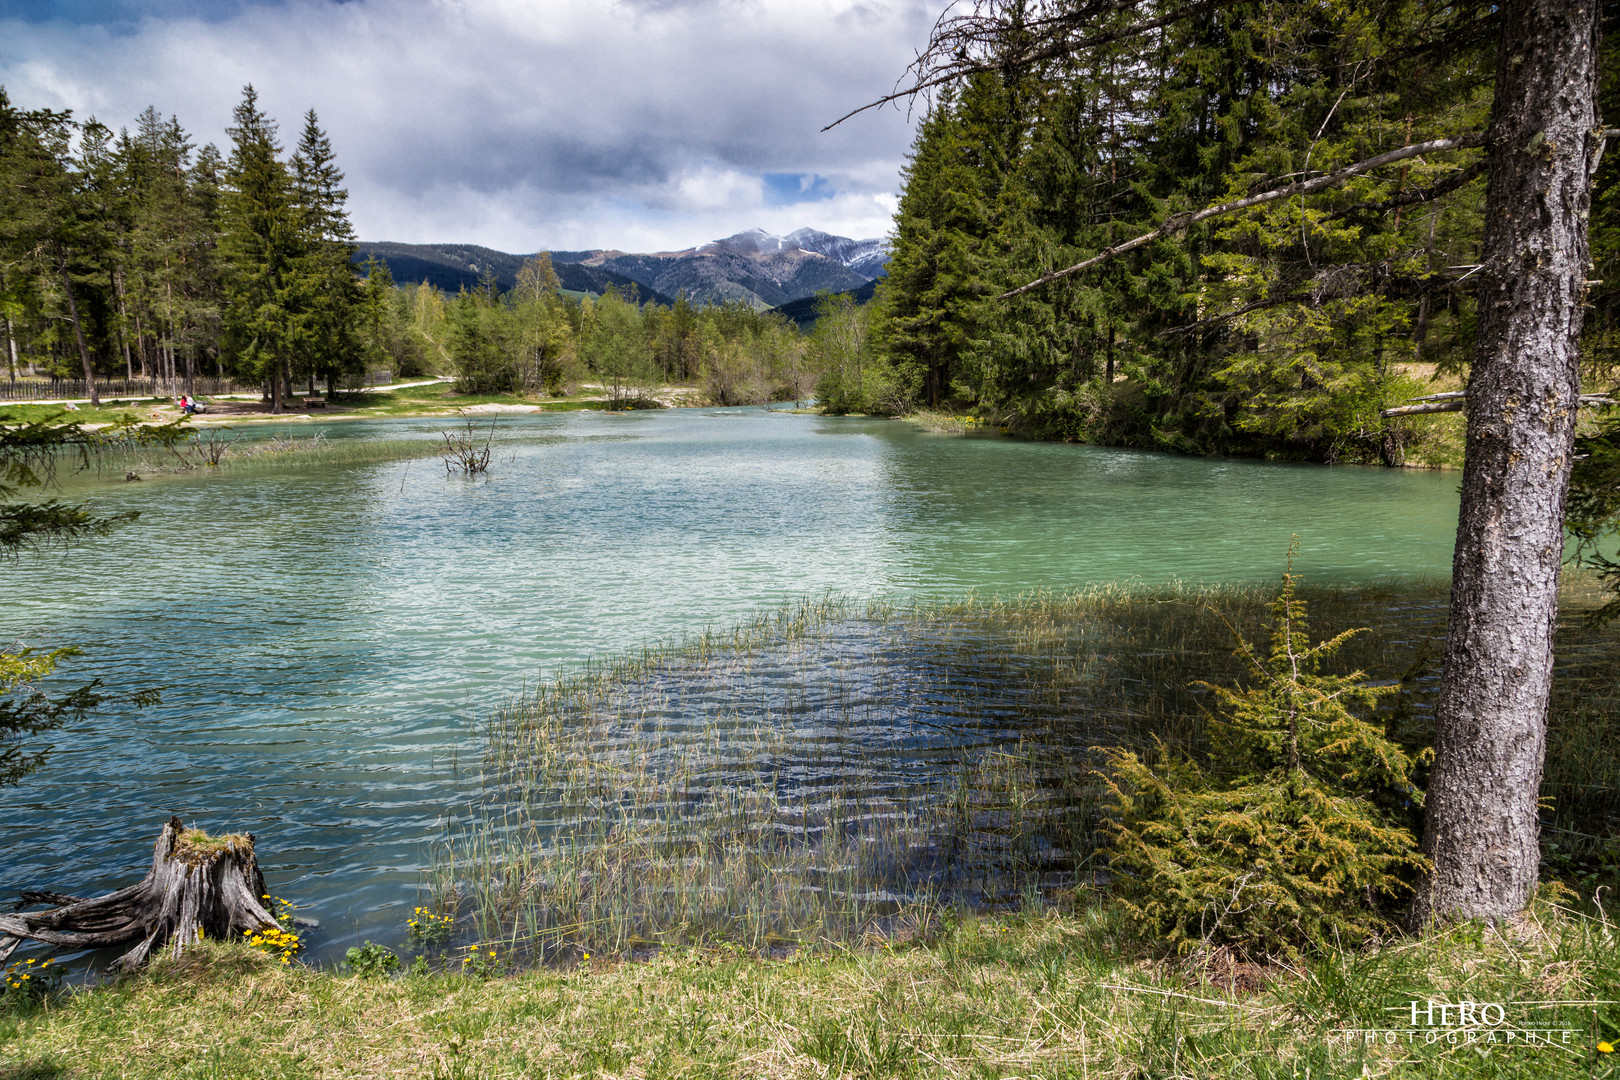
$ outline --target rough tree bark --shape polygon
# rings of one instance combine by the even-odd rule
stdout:
[[[165,946],[174,956],[204,935],[224,940],[231,932],[246,933],[279,927],[262,900],[268,892],[254,855],[252,835],[208,839],[186,830],[179,817],[171,817],[156,843],[151,867],[140,883],[91,900],[48,891],[24,892],[18,907],[41,903],[59,905],[44,911],[0,915],[0,964],[26,939],[70,949],[87,949],[137,943],[110,966],[116,970],[132,970]]]
[[[1597,0],[1510,0],[1502,5],[1494,103],[1487,152],[1489,179],[1482,253],[1478,342],[1467,389],[1467,439],[1445,661],[1436,716],[1436,761],[1428,792],[1423,849],[1434,863],[1415,900],[1410,920],[1415,928],[1465,918],[1508,919],[1524,909],[1537,886],[1539,861],[1537,799],[1542,772],[1564,520],[1579,389],[1577,349],[1588,260],[1587,227],[1591,181],[1603,143],[1596,116]]]

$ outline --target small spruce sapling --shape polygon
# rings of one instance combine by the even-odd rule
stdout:
[[[1222,945],[1249,957],[1291,958],[1317,944],[1362,944],[1398,926],[1397,903],[1426,864],[1399,805],[1422,802],[1413,775],[1433,751],[1408,754],[1378,723],[1357,715],[1397,688],[1368,684],[1366,674],[1323,675],[1321,666],[1360,630],[1351,630],[1312,645],[1292,568],[1297,539],[1272,613],[1271,649],[1265,656],[1238,634],[1237,654],[1249,667],[1248,685],[1235,689],[1202,684],[1216,696],[1220,714],[1212,717],[1208,768],[1159,744],[1143,756],[1124,748],[1110,751],[1107,781],[1114,812],[1106,845],[1118,895],[1140,930],[1184,953]]]

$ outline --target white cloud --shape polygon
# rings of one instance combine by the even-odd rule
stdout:
[[[289,0],[241,9],[216,20],[151,17],[122,29],[60,23],[0,22],[0,78],[19,105],[71,108],[118,126],[149,104],[177,116],[200,140],[221,142],[242,84],[251,81],[291,142],[306,108],[316,107],[348,172],[353,218],[365,239],[474,242],[508,250],[600,246],[637,250],[681,248],[755,225],[780,232],[807,225],[848,236],[884,232],[912,124],[895,110],[864,115],[824,134],[826,122],[890,89],[938,10],[916,0],[793,2],[786,0],[352,0]],[[815,175],[823,182],[797,202],[765,198],[766,173]]]

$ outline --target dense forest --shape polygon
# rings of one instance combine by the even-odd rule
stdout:
[[[93,118],[77,124],[67,112],[18,109],[0,89],[0,320],[9,375],[26,370],[86,380],[113,375],[166,379],[188,388],[198,374],[226,375],[266,385],[279,405],[293,378],[338,383],[364,369],[372,348],[359,334],[363,289],[348,265],[353,243],[341,170],[313,109],[306,116],[296,149],[284,160],[275,123],[261,111],[251,85],[235,110],[228,157],[211,144],[198,151],[179,121],[147,108],[133,130],[113,131]]]
[[[1027,434],[1201,453],[1253,453],[1314,459],[1402,463],[1433,422],[1382,418],[1379,412],[1414,396],[1458,388],[1472,352],[1486,176],[1480,144],[1408,157],[1317,194],[1275,199],[1249,210],[1172,231],[1085,272],[1011,297],[1003,294],[1203,208],[1239,200],[1284,182],[1316,179],[1381,153],[1482,129],[1491,110],[1495,31],[1470,5],[1238,3],[1206,6],[1145,35],[973,74],[940,90],[920,124],[905,177],[888,275],[871,322],[875,370],[838,404],[854,410],[971,409]],[[1613,384],[1620,297],[1613,156],[1598,177],[1584,378],[1589,391]],[[1015,29],[994,43],[1010,57],[1024,44]],[[1615,98],[1615,66],[1606,63],[1602,97]]]

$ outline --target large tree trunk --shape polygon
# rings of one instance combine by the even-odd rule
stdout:
[[[1602,148],[1596,113],[1596,0],[1508,0],[1501,8],[1502,30],[1487,158],[1489,175],[1479,303],[1478,346],[1467,389],[1467,441],[1445,663],[1436,715],[1436,761],[1429,789],[1423,847],[1434,868],[1419,890],[1411,917],[1415,927],[1465,918],[1506,919],[1523,910],[1537,886],[1539,861],[1538,792],[1542,772],[1566,494],[1579,389],[1577,348],[1588,259],[1587,230],[1591,179]]]
[[[252,835],[211,839],[186,830],[179,817],[171,817],[156,843],[151,867],[140,883],[101,897],[86,899],[45,891],[23,893],[18,908],[35,902],[59,905],[48,910],[0,916],[0,964],[26,939],[75,950],[137,943],[110,967],[130,971],[165,945],[174,956],[205,935],[222,940],[232,932],[245,933],[279,928],[272,914],[262,903],[268,892],[254,856]]]

